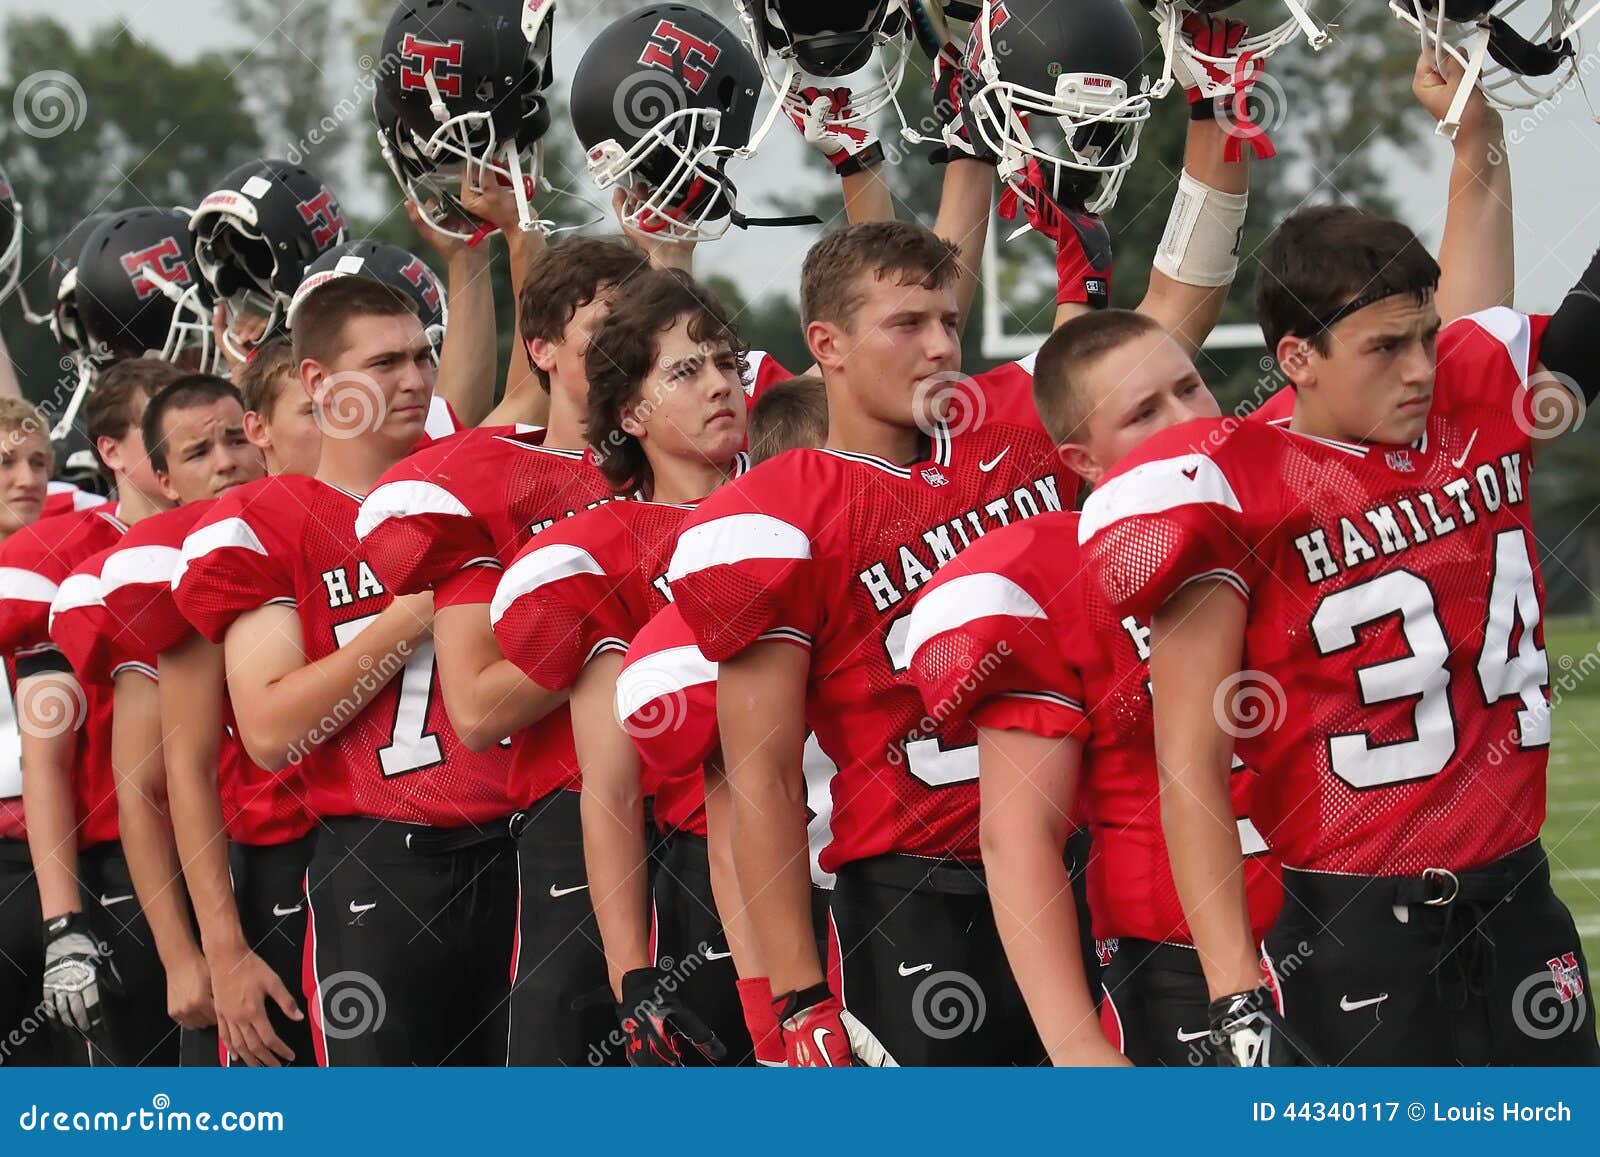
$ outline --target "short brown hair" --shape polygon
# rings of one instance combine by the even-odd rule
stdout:
[[[414,302],[403,292],[385,283],[364,277],[336,277],[308,292],[296,314],[296,324],[292,333],[294,362],[297,366],[307,358],[329,365],[345,348],[345,329],[350,319],[362,316],[395,317],[406,315],[418,317]]]
[[[86,436],[103,472],[110,473],[99,453],[98,442],[102,437],[120,441],[126,435],[143,409],[136,403],[147,400],[165,386],[186,375],[186,371],[171,363],[152,356],[119,360],[103,373],[84,404],[83,411]]]
[[[165,474],[168,470],[163,424],[167,415],[173,412],[201,407],[229,397],[240,402],[240,393],[227,379],[211,374],[197,373],[182,376],[158,390],[149,400],[141,420],[141,428],[148,456],[154,469]]]
[[[559,342],[577,310],[590,303],[605,286],[620,286],[635,274],[649,268],[646,258],[636,247],[619,238],[573,237],[549,247],[525,280],[519,296],[519,322],[522,341]],[[545,391],[550,389],[549,377],[534,364],[533,369]]]
[[[1350,205],[1304,207],[1287,217],[1272,234],[1259,256],[1255,307],[1269,353],[1275,354],[1281,338],[1292,333],[1307,339],[1320,353],[1327,354],[1327,331],[1336,315],[1351,302],[1409,293],[1420,302],[1439,285],[1439,265],[1407,225]]]
[[[32,404],[21,398],[0,396],[0,431],[30,433],[36,431],[47,434],[47,426],[41,414]]]
[[[287,337],[280,336],[269,339],[256,347],[250,359],[238,372],[237,384],[245,410],[259,413],[263,419],[269,420],[290,379],[298,385],[297,363],[294,358],[292,343]]]
[[[749,453],[752,466],[792,449],[820,447],[827,439],[829,422],[826,393],[823,379],[816,376],[798,376],[769,387],[756,400],[750,410],[748,426]]]
[[[1143,313],[1122,309],[1103,309],[1080,314],[1057,328],[1041,347],[1035,362],[1033,384],[1035,405],[1045,429],[1055,444],[1078,442],[1092,408],[1093,398],[1085,383],[1096,362],[1117,349],[1147,334],[1167,332],[1157,320]]]
[[[829,234],[810,249],[803,264],[801,290],[802,324],[820,320],[848,327],[860,305],[859,279],[868,272],[878,279],[893,277],[904,285],[919,284],[930,289],[941,289],[953,284],[960,270],[960,252],[957,246],[936,236],[931,230],[911,222],[877,221],[856,224]]]
[[[735,330],[730,312],[715,294],[682,271],[652,269],[634,276],[622,286],[606,318],[589,342],[585,366],[589,383],[586,434],[603,475],[619,491],[639,486],[648,490],[654,480],[641,442],[621,428],[623,411],[638,399],[642,388],[659,363],[659,338],[687,316],[689,337],[703,347],[724,345],[737,355],[741,379],[747,374],[747,350]]]

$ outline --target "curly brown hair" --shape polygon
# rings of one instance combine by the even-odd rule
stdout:
[[[623,412],[638,401],[649,375],[659,366],[659,338],[687,316],[689,337],[703,347],[730,348],[737,358],[741,380],[748,375],[748,348],[738,334],[729,310],[713,292],[682,271],[652,269],[627,279],[613,300],[608,314],[589,343],[585,362],[589,388],[585,434],[604,475],[619,492],[637,487],[648,493],[654,482],[642,442],[622,429]]]

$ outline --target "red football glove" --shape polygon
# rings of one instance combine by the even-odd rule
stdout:
[[[809,110],[804,115],[791,110],[788,114],[808,144],[826,157],[841,177],[881,163],[884,158],[883,149],[866,124],[841,125],[829,119],[830,115],[843,119],[850,117],[852,96],[850,88],[821,89],[807,86],[798,93]]]
[[[764,977],[738,979],[736,985],[746,1025],[754,1045],[754,1055],[758,1064],[769,1067],[784,1067],[787,1061],[783,1039],[774,1008],[770,982]]]
[[[774,1007],[780,1022],[789,1067],[895,1067],[895,1062],[872,1033],[845,1009],[841,1001],[822,983],[775,1000]]]
[[[1265,130],[1252,120],[1248,109],[1249,90],[1265,75],[1265,61],[1251,53],[1235,54],[1238,47],[1248,34],[1248,26],[1242,21],[1190,12],[1185,13],[1181,25],[1181,39],[1196,52],[1233,62],[1231,67],[1180,50],[1174,60],[1174,78],[1184,87],[1194,118],[1222,117],[1231,122],[1224,151],[1225,163],[1241,161],[1243,142],[1248,141],[1257,158],[1266,160],[1277,153]]]
[[[1014,219],[1018,206],[1023,206],[1030,227],[1054,240],[1057,248],[1058,304],[1084,304],[1096,309],[1109,305],[1113,258],[1111,238],[1102,218],[1076,207],[1059,205],[1045,190],[1042,172],[1036,159],[1030,159],[1024,195],[1009,186],[1000,201],[999,214],[1004,219]]]

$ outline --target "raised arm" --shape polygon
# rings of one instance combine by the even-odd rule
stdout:
[[[450,404],[464,428],[480,424],[495,405],[496,351],[496,318],[491,272],[491,252],[488,244],[471,245],[425,225],[416,206],[408,201],[405,209],[419,235],[446,263],[449,318],[439,359],[435,392]]]

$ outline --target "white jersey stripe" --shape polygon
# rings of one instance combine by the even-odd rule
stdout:
[[[1242,507],[1229,481],[1212,459],[1198,452],[1144,463],[1096,488],[1085,503],[1079,522],[1079,543],[1085,544],[1097,533],[1114,523],[1130,517],[1157,513],[1193,505],[1217,505],[1241,513]]]
[[[517,560],[502,576],[491,602],[490,610],[491,626],[498,623],[514,601],[550,583],[583,574],[604,575],[605,571],[591,554],[579,547],[566,544],[554,544],[534,551]]]
[[[811,543],[804,531],[780,519],[763,514],[747,513],[725,516],[691,527],[682,534],[677,544],[667,575],[668,583],[674,582],[686,575],[720,565],[730,565],[753,560],[802,560],[811,558]]]
[[[1034,599],[1016,583],[1000,574],[984,572],[960,576],[926,593],[912,612],[905,643],[905,655],[896,658],[907,663],[923,645],[936,635],[964,627],[981,618],[1001,616],[1043,620],[1047,615]]]
[[[355,523],[357,537],[364,539],[386,520],[432,514],[448,515],[471,518],[470,510],[453,494],[432,482],[420,480],[401,480],[380,485],[362,501]]]

